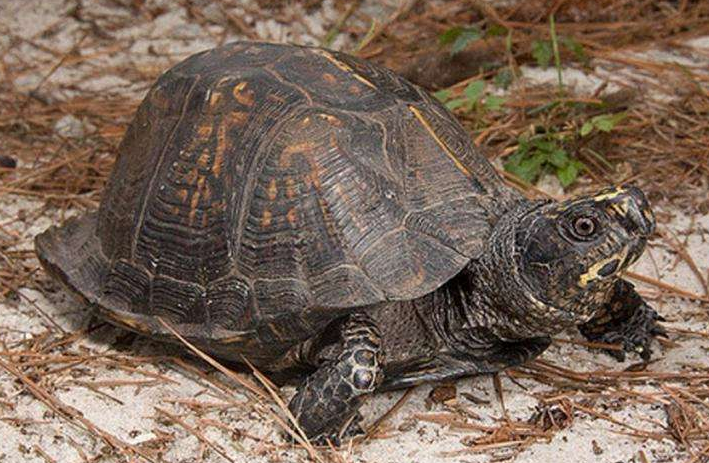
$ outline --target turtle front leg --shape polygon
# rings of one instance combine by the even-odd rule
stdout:
[[[647,304],[635,290],[632,284],[624,280],[619,280],[615,283],[609,301],[602,306],[597,316],[586,323],[579,326],[580,333],[590,341],[621,345],[623,350],[604,349],[606,353],[619,361],[625,361],[626,352],[632,352],[637,354],[645,361],[650,359],[652,352],[650,346],[653,339],[657,336],[666,336],[666,331],[656,322],[664,320],[654,309]]]
[[[362,433],[359,423],[358,409],[366,395],[374,391],[383,379],[381,339],[379,331],[370,317],[362,312],[351,315],[341,327],[342,349],[335,359],[324,363],[304,381],[289,404],[289,408],[301,428],[313,443],[325,444],[328,440],[338,446],[344,438]]]

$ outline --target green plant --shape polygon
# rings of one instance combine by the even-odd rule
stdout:
[[[588,58],[582,45],[573,38],[564,36],[558,36],[556,33],[556,27],[554,17],[550,16],[549,20],[550,24],[550,40],[534,40],[531,45],[531,53],[538,66],[547,69],[551,63],[552,58],[554,58],[557,69],[560,69],[560,48],[564,48],[572,53],[576,60],[584,64],[588,64]]]
[[[465,88],[460,97],[453,98],[453,92],[449,89],[444,89],[434,93],[434,96],[445,104],[448,109],[455,110],[460,108],[467,112],[474,110],[479,110],[496,111],[500,110],[505,101],[505,98],[497,95],[484,95],[485,83],[482,79],[469,82]]]
[[[504,165],[504,169],[530,184],[536,182],[543,173],[550,173],[556,175],[563,187],[567,187],[574,182],[585,167],[583,163],[574,156],[570,155],[565,148],[574,139],[578,140],[579,137],[586,137],[595,132],[609,133],[625,118],[627,114],[621,113],[597,115],[585,121],[577,133],[571,134],[550,129],[540,134],[524,135],[518,138],[518,146],[514,153],[508,157]],[[608,161],[601,155],[586,147],[584,151],[593,156],[604,164],[609,166]]]
[[[622,111],[621,113],[611,114],[604,114],[592,117],[592,118],[583,124],[579,132],[582,137],[584,137],[592,133],[594,130],[602,132],[610,132],[620,122],[627,116]]]
[[[534,183],[545,172],[554,173],[565,188],[575,181],[584,166],[579,160],[569,155],[562,145],[559,136],[553,133],[545,133],[529,137],[519,137],[518,142],[518,148],[508,159],[504,166],[505,170],[515,175],[528,183]]]
[[[442,45],[451,45],[450,54],[454,55],[465,49],[470,43],[481,38],[482,35],[480,29],[474,26],[468,27],[455,26],[444,31],[439,37],[439,43]]]

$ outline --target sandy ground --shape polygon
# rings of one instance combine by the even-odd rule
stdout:
[[[250,398],[240,386],[186,354],[184,349],[126,335],[123,331],[106,326],[77,337],[61,355],[91,355],[116,360],[112,362],[82,361],[29,380],[52,391],[56,399],[111,436],[136,446],[163,445],[162,462],[223,461],[246,462],[307,461],[306,451],[293,449],[281,439],[278,426],[265,410],[267,406]],[[11,41],[10,36],[26,38],[63,52],[81,42],[82,24],[72,19],[63,21],[61,28],[48,33],[61,16],[67,17],[74,4],[61,0],[39,1],[6,0],[0,6],[0,46],[6,69],[34,59],[48,61],[43,69],[4,75],[19,89],[32,90],[40,86],[50,97],[60,99],[91,91],[141,95],[146,87],[120,75],[95,75],[96,68],[123,63],[132,72],[153,74],[191,53],[237,37],[216,25],[198,25],[187,17],[184,8],[171,6],[153,22],[133,25],[119,2],[83,2],[86,10],[109,11],[116,26],[113,33],[131,43],[129,47],[102,53],[77,65],[57,68],[45,82],[52,63],[41,49],[26,42]],[[433,386],[419,386],[381,428],[378,437],[339,452],[342,461],[371,462],[475,462],[509,458],[511,449],[500,448],[477,454],[470,451],[470,442],[482,434],[475,426],[497,426],[504,420],[518,422],[530,419],[553,389],[541,382],[506,373],[500,375],[505,409],[496,394],[491,376],[458,380],[454,398],[438,404],[429,399]],[[617,423],[576,411],[567,426],[515,456],[516,462],[689,462],[692,455],[674,441],[663,437],[667,415],[661,403],[626,399],[601,388],[595,399],[600,410]],[[68,421],[42,401],[6,369],[0,368],[0,462],[113,462],[129,460],[75,421]],[[72,333],[97,324],[84,309],[58,290],[44,293],[24,287],[16,297],[0,302],[0,341],[4,351],[42,337],[47,331]],[[656,348],[656,361],[648,367],[653,372],[709,371],[709,337],[671,333],[671,345]],[[684,261],[680,261],[666,242],[658,238],[632,270],[698,294],[704,293],[701,284]],[[40,202],[4,194],[0,199],[0,224],[23,237],[21,247],[30,249],[32,237],[59,219]],[[704,274],[709,270],[709,215],[691,218],[667,206],[660,216],[660,230],[683,241]],[[654,287],[638,285],[666,320],[669,328],[709,334],[708,304],[663,295]],[[307,21],[287,28],[275,20],[257,21],[255,28],[263,38],[316,43],[340,14],[327,0],[320,8],[304,13]],[[542,356],[542,360],[579,372],[626,369],[636,359],[620,364],[607,357],[561,341]],[[363,409],[370,424],[399,401],[402,393],[378,394]],[[624,390],[649,395],[673,384],[650,381],[622,383]],[[633,437],[631,428],[661,435],[659,439]],[[54,94],[51,89],[67,82],[82,82]],[[90,130],[69,120],[67,132]],[[118,360],[135,366],[135,371],[116,367]],[[19,214],[38,218],[28,223],[15,220]],[[187,426],[200,430],[206,443],[187,430]],[[544,80],[550,76],[529,71],[529,78]],[[250,6],[233,11],[248,19]],[[366,9],[382,8],[374,2],[365,2]],[[452,417],[468,426],[446,423]],[[293,393],[291,388],[283,389],[284,397]],[[560,336],[578,340],[574,333]],[[96,51],[81,48],[82,55]],[[184,365],[171,360],[178,355]],[[567,70],[569,78],[579,71]]]

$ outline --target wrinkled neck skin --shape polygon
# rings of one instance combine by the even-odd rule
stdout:
[[[454,350],[464,352],[487,347],[498,342],[512,342],[528,338],[553,335],[562,330],[585,322],[592,318],[606,299],[612,285],[612,279],[601,286],[594,286],[563,302],[563,306],[557,306],[547,301],[542,301],[538,294],[530,287],[519,272],[520,255],[514,244],[516,229],[520,217],[537,207],[543,206],[545,202],[522,201],[518,203],[496,224],[480,258],[472,260],[461,273],[435,293],[434,310],[432,314],[434,328],[447,345]]]

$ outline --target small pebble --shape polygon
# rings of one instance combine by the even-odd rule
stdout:
[[[85,134],[85,128],[83,122],[72,115],[67,115],[56,121],[54,128],[55,132],[64,137],[71,138],[82,138]]]

